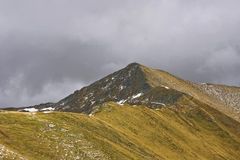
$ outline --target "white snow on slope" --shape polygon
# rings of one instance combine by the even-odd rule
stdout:
[[[26,108],[22,110],[25,110],[23,111],[32,112],[38,112],[38,109],[34,108]]]
[[[56,109],[52,107],[47,107],[49,108],[42,108],[41,111],[52,111]]]
[[[137,94],[132,96],[132,99],[134,99],[139,97],[143,95],[143,93],[139,93]]]
[[[128,100],[123,100],[125,99],[118,101],[117,104],[122,105]]]

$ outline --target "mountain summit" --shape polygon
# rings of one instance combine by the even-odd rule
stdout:
[[[159,79],[158,86],[152,81],[154,80],[149,80],[149,73],[147,73],[150,69],[144,66],[137,63],[132,63],[120,70],[103,78],[88,86],[76,91],[72,94],[57,103],[57,110],[64,111],[79,112],[90,113],[97,108],[102,104],[106,102],[113,101],[122,104],[126,103],[133,104],[146,104],[150,107],[165,106],[175,101],[184,94],[178,91],[172,89]]]
[[[50,160],[54,159],[85,160],[109,160],[113,159],[166,160],[172,159],[183,160],[191,160],[195,159],[202,160],[237,160],[240,156],[240,129],[239,116],[240,88],[221,85],[195,83],[178,78],[164,71],[147,67],[133,62],[124,68],[105,77],[88,86],[76,91],[70,95],[56,103],[49,103],[28,107],[15,109],[15,111],[0,111],[0,159],[15,159],[19,160],[28,159],[42,159]]]
[[[56,103],[52,103],[42,104],[21,109],[25,111],[31,111],[31,109],[44,110],[48,109],[69,112],[79,112],[89,114],[99,109],[104,103],[112,101],[122,105],[125,103],[133,105],[144,105],[150,108],[158,108],[176,104],[181,100],[188,99],[193,99],[208,105],[228,115],[236,120],[240,121],[240,88],[221,85],[217,85],[204,83],[199,84],[184,80],[159,69],[153,69],[137,63],[131,63],[124,68],[109,75],[99,80],[88,86],[84,87]]]

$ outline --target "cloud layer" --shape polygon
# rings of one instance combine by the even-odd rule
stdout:
[[[0,0],[0,106],[18,106],[27,105],[50,101],[57,101],[75,90],[96,80],[109,73],[121,68],[131,62],[138,62],[146,65],[165,70],[189,80],[200,82],[225,83],[231,85],[240,85],[240,9],[239,11],[240,1],[236,0],[214,0],[210,1],[204,0],[136,0],[128,1],[104,0],[100,1],[96,0],[85,1],[81,0],[43,0],[39,1],[25,0]]]

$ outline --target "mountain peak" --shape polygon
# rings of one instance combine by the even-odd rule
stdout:
[[[180,101],[178,100],[195,99],[209,105],[222,111],[235,119],[240,121],[240,117],[235,113],[239,113],[240,108],[239,97],[239,89],[231,88],[225,86],[207,85],[202,85],[181,79],[161,70],[149,68],[138,63],[131,63],[124,68],[109,75],[97,81],[92,84],[74,92],[74,93],[56,103],[44,104],[33,106],[39,110],[46,109],[52,109],[60,111],[90,113],[94,111],[105,103],[112,101],[122,105],[125,103],[132,104],[143,105],[152,108],[174,105]]]
[[[109,101],[121,102],[125,102],[131,99],[132,96],[142,94],[146,92],[150,89],[150,85],[148,84],[144,73],[142,69],[140,64],[136,63],[131,63],[124,68],[107,76],[80,90],[76,91],[71,95],[65,98],[58,103],[58,110],[71,111],[84,112],[88,113],[92,111],[95,107]]]
[[[137,67],[142,66],[142,65],[136,62],[134,62],[129,64],[128,63],[127,67]]]
[[[125,72],[136,72],[136,70],[139,70],[137,71],[142,72],[142,67],[144,66],[138,63],[135,62],[128,64],[125,68],[121,69]]]
[[[165,106],[169,104],[175,103],[179,98],[185,94],[176,90],[170,88],[161,82],[165,82],[155,74],[153,69],[144,66],[138,63],[131,63],[124,68],[109,75],[80,90],[76,91],[71,95],[58,102],[56,109],[62,111],[79,112],[90,113],[95,110],[105,102],[113,101],[121,105],[124,103],[133,104],[144,104],[150,107],[160,107]]]

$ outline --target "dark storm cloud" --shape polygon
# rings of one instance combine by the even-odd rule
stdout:
[[[85,1],[77,0],[43,0],[39,1],[25,0],[0,0],[0,106],[26,105],[49,101],[55,101],[91,82],[134,61],[150,66],[163,69],[189,80],[200,82],[224,83],[232,85],[240,85],[240,13],[238,0],[151,0],[138,0],[126,1],[104,0],[100,1],[94,0]]]

